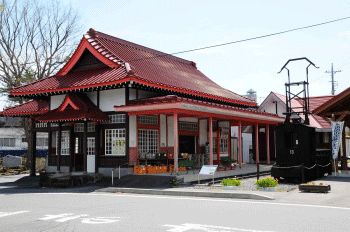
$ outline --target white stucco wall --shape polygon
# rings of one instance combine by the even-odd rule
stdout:
[[[207,141],[208,143],[208,137],[207,120],[199,120],[199,130],[200,136],[199,134],[200,139],[199,137],[199,142],[200,146],[202,146],[206,144]]]
[[[123,88],[121,89],[116,89],[100,91],[100,109],[103,111],[114,111],[114,106],[125,105],[125,89]]]
[[[136,147],[137,145],[137,130],[136,119],[136,115],[133,115],[129,116],[129,147]]]
[[[50,110],[51,110],[55,109],[59,107],[63,101],[66,95],[67,94],[64,94],[60,95],[55,95],[50,97]]]
[[[97,91],[94,91],[90,92],[85,92],[89,99],[96,105],[97,105]]]
[[[168,117],[168,146],[174,146],[174,118],[175,117],[172,116]]]
[[[160,147],[165,147],[166,145],[166,138],[167,140],[166,131],[166,115],[160,115]]]
[[[137,90],[132,88],[129,88],[129,100],[135,100],[137,95],[136,94]]]

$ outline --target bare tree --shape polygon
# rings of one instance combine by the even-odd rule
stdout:
[[[0,4],[4,7],[0,12],[0,92],[5,94],[15,87],[48,77],[54,74],[70,56],[78,42],[79,36],[81,29],[80,18],[78,12],[73,9],[71,5],[64,5],[58,0],[41,1],[35,0],[3,0]],[[24,125],[28,143],[28,149],[30,148],[30,135],[31,133],[29,120],[25,120]],[[23,104],[24,99],[20,98],[12,99]],[[28,154],[32,153],[28,150]]]

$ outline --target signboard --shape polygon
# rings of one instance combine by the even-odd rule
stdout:
[[[338,153],[340,145],[341,137],[342,139],[342,134],[344,123],[345,122],[332,122],[332,155],[333,159],[336,159],[338,157]]]
[[[215,173],[217,169],[218,165],[203,165],[199,173],[199,175],[215,175]]]

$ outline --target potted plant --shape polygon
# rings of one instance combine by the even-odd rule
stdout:
[[[257,188],[258,190],[269,191],[275,192],[277,191],[278,181],[277,179],[273,179],[272,177],[268,177],[256,181]]]
[[[223,179],[221,183],[223,190],[238,190],[240,188],[241,184],[240,180],[239,180],[236,178],[225,178],[227,179]]]
[[[321,182],[318,184],[317,184],[314,182],[311,183],[309,182],[305,184],[300,184],[299,186],[299,190],[303,192],[317,192],[328,193],[331,189],[330,185],[325,185],[323,184],[325,183]]]

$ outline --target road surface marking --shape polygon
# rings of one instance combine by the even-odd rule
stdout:
[[[118,222],[117,218],[119,219],[121,217],[96,217],[94,218],[87,218],[82,220],[81,222],[83,223],[92,224],[96,224],[109,223]]]
[[[118,222],[120,217],[92,217],[90,218],[88,214],[79,214],[75,215],[72,213],[64,213],[66,214],[50,215],[45,215],[45,217],[43,218],[38,219],[41,220],[53,220],[57,222],[65,222],[70,220],[79,219],[79,218],[82,219],[81,223],[92,224],[96,224],[109,223]]]
[[[176,225],[169,225],[167,224],[162,226],[168,227],[172,227],[172,229],[166,231],[173,232],[183,232],[191,230],[196,230],[210,232],[225,232],[236,231],[255,232],[264,232],[266,231],[254,230],[238,228],[224,227],[219,226],[205,225],[196,224],[184,223],[186,224]]]
[[[4,217],[18,214],[30,212],[28,211],[19,211],[15,212],[0,212],[0,217]]]

